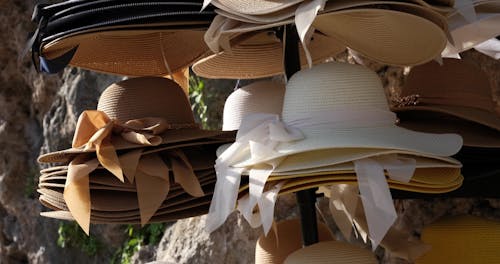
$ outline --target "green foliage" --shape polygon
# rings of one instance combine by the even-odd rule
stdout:
[[[207,128],[208,117],[207,112],[207,106],[204,99],[205,96],[204,91],[205,85],[203,81],[197,76],[191,75],[189,79],[189,97],[191,104],[192,109],[194,114],[198,117],[201,124],[203,128]]]
[[[57,245],[62,248],[72,247],[75,248],[79,248],[88,255],[92,256],[96,255],[98,251],[102,248],[102,244],[99,240],[92,236],[87,236],[79,226],[76,222],[62,222],[59,224]]]
[[[26,178],[26,182],[24,192],[25,197],[33,199],[35,196],[37,186],[36,182],[36,178],[39,174],[38,170],[34,168],[30,168],[28,172]]]
[[[145,226],[142,228],[138,228],[132,225],[127,225],[125,231],[128,237],[128,239],[124,242],[123,247],[118,250],[114,255],[111,261],[112,264],[131,264],[131,257],[139,250],[141,246],[145,245],[156,244],[160,241],[163,235],[166,225],[167,224],[150,224]]]

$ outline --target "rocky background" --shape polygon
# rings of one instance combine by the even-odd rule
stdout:
[[[69,246],[62,248],[57,245],[59,221],[40,217],[39,213],[43,209],[37,199],[36,187],[39,167],[35,160],[39,154],[69,147],[78,115],[85,109],[95,109],[100,92],[108,85],[120,79],[116,76],[102,75],[76,69],[68,69],[63,73],[51,76],[41,75],[36,72],[28,59],[18,60],[19,53],[23,49],[27,34],[33,29],[30,20],[33,1],[23,0],[10,1],[0,0],[1,11],[0,16],[0,132],[0,263],[108,263],[127,238],[125,226],[107,225],[91,226],[92,238],[99,242],[99,250],[90,256],[81,248]],[[192,218],[165,225],[165,231],[159,243],[141,247],[130,261],[134,263],[145,263],[157,260],[169,263],[253,263],[255,242],[262,231],[252,229],[236,215],[232,215],[223,227],[209,235],[203,231],[205,217]],[[432,222],[442,216],[466,213],[500,219],[500,201],[488,199],[441,199],[426,200],[401,200],[395,202],[400,215],[396,225],[410,231],[417,237],[423,226]],[[219,83],[207,81],[205,93],[208,106],[207,116],[211,126],[219,124],[224,100],[234,86],[234,82]],[[383,80],[389,96],[396,94],[404,76],[404,69],[379,65],[358,58],[358,61],[377,71]],[[500,94],[500,63],[471,50],[463,55],[464,59],[474,62],[490,75],[497,99]],[[279,219],[294,218],[298,214],[293,195],[280,198],[276,214]],[[380,250],[376,252],[382,263],[408,263]],[[329,215],[324,199],[317,204],[322,215]],[[353,56],[345,54],[339,60],[354,62]],[[337,229],[331,225],[332,231]]]

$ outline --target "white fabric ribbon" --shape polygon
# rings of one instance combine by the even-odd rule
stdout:
[[[250,195],[246,195],[238,200],[238,206],[237,208],[242,214],[252,228],[256,228],[262,225],[264,230],[264,234],[267,235],[271,228],[273,223],[274,217],[274,211],[275,205],[279,192],[285,183],[285,181],[281,181],[269,190],[263,193],[257,203],[259,211],[254,213],[253,209],[256,208],[251,205]]]
[[[396,120],[396,115],[389,111],[376,108],[351,108],[341,107],[330,111],[317,112],[312,115],[299,116],[294,120],[287,123],[282,122],[278,115],[261,113],[248,115],[242,120],[235,142],[218,157],[215,167],[217,176],[217,181],[207,220],[207,231],[211,232],[220,226],[235,208],[241,173],[245,170],[249,171],[249,200],[240,210],[247,219],[251,219],[252,210],[261,198],[265,184],[272,171],[277,167],[285,157],[271,159],[280,154],[275,149],[280,143],[297,141],[304,138],[300,128],[323,126],[330,128],[345,128],[377,126],[394,124]]]
[[[199,11],[202,11],[210,4],[212,0],[204,0],[203,2],[202,9]]]
[[[327,0],[314,0],[310,1],[305,1],[299,5],[295,12],[295,23],[298,34],[304,50],[309,67],[312,67],[312,60],[311,55],[308,48],[308,45],[314,32],[314,28],[311,26],[319,11],[324,9],[325,4]]]
[[[500,59],[500,40],[494,38],[486,41],[475,46],[474,49],[494,59]]]
[[[398,158],[393,155],[368,158],[353,161],[357,177],[359,189],[362,202],[368,225],[369,235],[373,251],[378,246],[391,226],[392,226],[397,217],[389,187],[385,177],[384,169],[390,177],[396,181],[409,182],[414,173],[416,165],[416,160],[409,158]]]
[[[460,14],[465,18],[467,22],[471,23],[477,20],[477,15],[475,10],[474,5],[472,0],[455,0],[454,7],[458,12]]]

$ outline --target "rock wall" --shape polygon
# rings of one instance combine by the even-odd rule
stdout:
[[[0,263],[108,263],[114,251],[124,240],[123,227],[113,225],[92,226],[92,235],[97,237],[104,244],[96,256],[90,257],[75,248],[59,248],[56,244],[59,221],[40,217],[39,212],[43,209],[37,200],[36,188],[39,167],[35,159],[39,154],[69,147],[77,117],[82,110],[95,108],[99,94],[107,85],[120,79],[119,77],[92,73],[76,69],[67,69],[64,73],[53,76],[40,75],[34,70],[29,59],[18,60],[19,52],[23,49],[27,33],[33,29],[30,20],[33,2],[28,0],[10,1],[1,0],[4,12],[0,13],[0,117]],[[206,218],[200,217],[183,220],[168,226],[160,243],[142,248],[133,259],[136,264],[156,260],[172,263],[253,263],[255,242],[260,234],[260,229],[252,229],[234,213],[222,228],[209,235],[202,230]],[[481,199],[438,199],[434,200],[415,200],[395,201],[400,215],[397,224],[410,230],[417,236],[423,226],[443,215],[463,213],[470,213],[500,219],[500,201]],[[213,95],[209,107],[209,118],[213,127],[219,122],[224,99],[235,84],[207,83],[209,93]],[[397,92],[404,74],[403,69],[374,64],[360,58],[357,59],[377,71],[384,81],[389,95]],[[496,89],[496,95],[500,96],[500,63],[475,52],[466,52],[464,58],[474,62],[488,72]],[[278,219],[293,218],[297,216],[294,196],[288,195],[279,199],[276,215]],[[382,263],[406,263],[379,250],[379,254]],[[324,207],[324,200],[318,203],[322,215],[328,216],[328,212]],[[345,54],[340,60],[354,62],[354,58]]]

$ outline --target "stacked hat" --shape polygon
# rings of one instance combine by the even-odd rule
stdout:
[[[487,75],[479,68],[465,61],[450,58],[443,60],[443,65],[433,62],[415,67],[410,72],[400,95],[392,109],[397,112],[400,120],[399,126],[418,131],[434,133],[459,133],[464,139],[464,147],[455,157],[463,163],[462,173],[465,177],[464,185],[450,195],[463,196],[475,196],[498,197],[498,193],[495,188],[500,169],[497,161],[500,154],[500,108],[493,98],[493,88]]]
[[[74,218],[88,234],[89,223],[144,223],[178,219],[207,213],[214,186],[215,176],[213,169],[215,158],[215,149],[221,144],[234,141],[234,133],[230,132],[203,130],[196,124],[187,98],[181,87],[173,81],[158,77],[139,77],[112,84],[102,93],[96,110],[87,110],[80,115],[73,140],[73,147],[69,149],[45,154],[39,157],[39,163],[58,163],[63,165],[42,170],[39,184],[40,201],[56,212],[46,212],[41,215],[58,218]]]
[[[347,264],[374,264],[379,263],[371,251],[343,242],[337,241],[324,241],[326,242],[321,242],[305,247],[294,252],[287,257],[283,263],[286,264],[299,264],[303,263],[326,264],[330,263]]]
[[[473,48],[494,58],[498,59],[500,51],[500,46],[494,37],[500,36],[500,1],[496,0],[472,0],[470,1],[456,1],[455,9],[446,15],[449,26],[451,37],[450,43],[448,43],[447,47],[443,52],[443,56],[448,57],[459,57],[458,53]]]
[[[283,34],[282,26],[295,23],[302,46],[302,62],[311,64],[323,61],[339,52],[346,46],[378,62],[394,65],[418,65],[438,57],[446,45],[448,29],[446,18],[434,10],[419,3],[409,3],[401,1],[368,1],[364,0],[348,1],[278,1],[253,1],[249,4],[243,1],[221,0],[213,0],[217,14],[205,35],[205,42],[216,54],[201,60],[193,65],[194,72],[202,76],[212,78],[255,78],[270,75],[260,68],[272,68],[272,74],[283,72],[282,59],[282,51],[279,39]],[[269,58],[271,52],[276,53],[273,59]],[[230,65],[233,67],[221,67],[221,65]]]
[[[249,179],[248,196],[243,196],[238,203],[238,208],[250,223],[255,217],[255,206],[266,213],[260,216],[264,227],[269,226],[273,209],[270,200],[276,193],[290,192],[339,183],[358,184],[367,218],[372,244],[375,248],[397,217],[387,183],[394,188],[406,188],[412,191],[431,192],[448,192],[459,187],[463,178],[460,173],[461,164],[450,156],[458,152],[462,144],[461,136],[453,134],[432,134],[415,132],[395,126],[396,116],[389,109],[381,83],[376,74],[360,66],[341,63],[325,63],[297,73],[288,81],[281,115],[263,114],[246,115],[239,129],[236,142],[222,151],[216,162],[217,182],[207,221],[209,231],[216,229],[234,209],[239,188],[239,178],[247,173]]]
[[[34,19],[39,25],[30,42],[32,50],[35,54],[40,56],[41,70],[47,72],[58,72],[68,64],[74,66],[101,72],[131,76],[163,76],[171,74],[191,65],[194,61],[208,54],[208,47],[204,44],[203,36],[206,29],[215,15],[214,11],[209,9],[199,12],[202,5],[200,1],[191,0],[183,1],[171,1],[163,0],[154,2],[144,1],[71,1],[50,5],[39,5],[35,8]]]
[[[500,254],[498,254],[498,250],[500,234],[500,222],[467,215],[462,216],[447,217],[429,225],[424,228],[421,235],[421,239],[432,246],[431,250],[414,263],[421,264],[454,263],[459,264],[491,264],[500,262]]]

